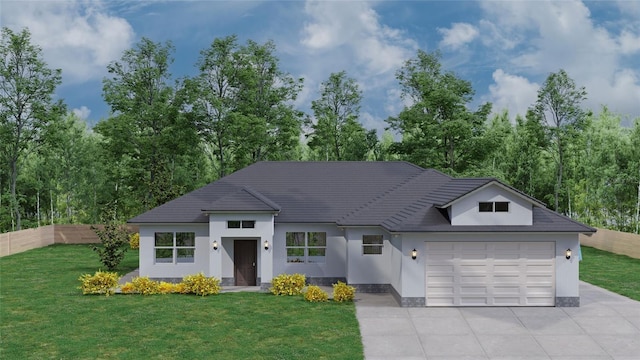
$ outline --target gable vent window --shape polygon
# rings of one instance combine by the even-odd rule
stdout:
[[[479,212],[508,212],[509,210],[509,202],[480,202],[479,205]]]
[[[509,210],[509,202],[495,202],[495,212],[508,212]]]
[[[243,221],[237,220],[229,220],[231,221],[227,221],[227,228],[231,229],[250,228],[255,228],[255,221],[253,220],[241,220]]]

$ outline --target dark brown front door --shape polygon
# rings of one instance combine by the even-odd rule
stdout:
[[[234,255],[235,277],[235,286],[256,286],[257,245],[257,240],[234,240]]]

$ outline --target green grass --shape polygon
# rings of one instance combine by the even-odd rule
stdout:
[[[0,359],[134,359],[149,358],[170,359],[174,358],[189,359],[363,359],[363,352],[354,304],[309,303],[298,297],[280,297],[263,293],[228,293],[204,297],[192,295],[114,295],[110,297],[80,294],[78,277],[85,273],[93,273],[101,267],[97,255],[86,245],[56,245],[0,258]],[[118,272],[123,274],[137,267],[138,251],[129,251]]]
[[[580,263],[580,279],[584,281],[609,290],[636,300],[640,301],[640,259],[631,258],[627,256],[615,254],[590,247],[583,246],[581,247],[583,259]]]

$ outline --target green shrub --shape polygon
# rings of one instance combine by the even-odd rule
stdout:
[[[103,228],[92,226],[91,229],[96,233],[100,240],[102,246],[93,246],[92,249],[99,254],[101,263],[110,271],[114,270],[120,263],[124,257],[128,248],[127,244],[129,243],[129,232],[123,224],[119,224],[112,220],[106,222]]]
[[[307,287],[307,289],[304,294],[304,298],[306,301],[313,302],[327,302],[328,300],[328,294],[319,287],[319,286],[312,285]]]
[[[300,295],[305,285],[306,279],[304,274],[280,274],[272,279],[272,287],[270,288],[270,292],[275,295]]]
[[[134,233],[130,235],[129,240],[129,244],[131,249],[139,249],[139,243],[140,237],[139,233]]]
[[[195,275],[189,275],[184,277],[182,282],[182,286],[177,287],[181,293],[192,293],[203,296],[210,295],[214,295],[219,293],[221,289],[219,284],[220,280],[214,277],[205,277],[203,273],[199,273]]]
[[[356,291],[355,287],[350,286],[343,282],[339,281],[335,284],[333,284],[333,300],[337,302],[344,302],[353,301],[355,297],[355,291]]]
[[[106,296],[112,295],[114,293],[120,278],[116,272],[107,272],[97,271],[94,275],[86,274],[80,276],[79,280],[81,284],[80,288],[84,294],[103,294]]]

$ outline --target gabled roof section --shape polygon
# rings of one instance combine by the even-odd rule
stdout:
[[[280,212],[280,206],[265,196],[249,187],[246,186],[233,193],[213,201],[207,208],[201,210],[207,213],[218,212]]]
[[[515,232],[568,233],[592,233],[597,230],[582,224],[546,208],[537,206],[533,207],[533,225],[490,225],[452,226],[443,213],[443,209],[432,206],[426,202],[424,206],[416,207],[415,204],[382,224],[383,228],[391,232],[455,232],[463,233],[474,232]]]
[[[409,178],[385,192],[380,194],[368,202],[363,204],[337,221],[337,224],[344,226],[355,225],[359,226],[366,225],[371,225],[378,226],[400,212],[405,210],[408,204],[419,203],[424,197],[443,185],[451,181],[451,177],[432,169],[428,169]]]
[[[460,179],[454,179],[435,191],[430,198],[438,208],[446,208],[466,197],[485,188],[494,185],[499,187],[537,206],[545,206],[545,204],[534,198],[510,186],[505,184],[494,178],[462,178]]]

